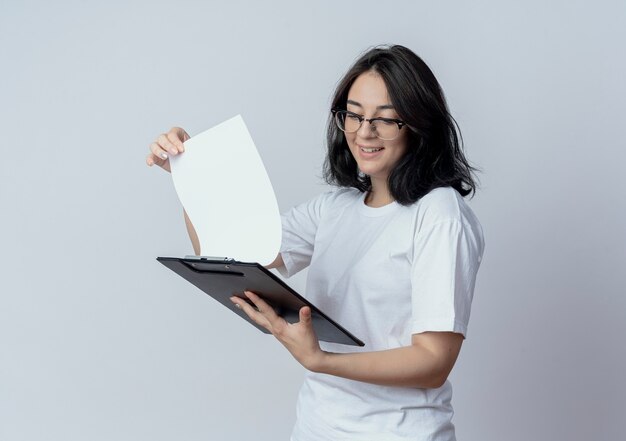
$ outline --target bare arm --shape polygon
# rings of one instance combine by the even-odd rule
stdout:
[[[311,366],[315,371],[359,381],[383,385],[425,388],[437,388],[443,385],[456,362],[464,337],[460,334],[449,332],[426,332],[412,336],[412,345],[404,347],[381,351],[354,353],[324,353],[316,365]]]
[[[195,255],[201,255],[201,250],[200,245],[197,234],[185,210],[184,211],[184,215],[187,231],[191,240],[193,248]]]
[[[280,253],[278,253],[277,256],[273,262],[268,265],[265,266],[265,268],[269,269],[276,268],[284,266],[284,263],[282,257]]]
[[[171,173],[171,169],[168,156],[181,154],[185,151],[184,144],[190,137],[185,130],[179,127],[172,127],[169,131],[158,136],[154,143],[150,143],[150,153],[146,158],[146,164],[149,166],[157,165],[169,173]],[[201,250],[197,234],[185,210],[184,215],[187,230],[193,246],[194,254],[201,255]]]
[[[437,388],[444,384],[456,361],[463,341],[463,334],[449,332],[426,332],[412,335],[411,345],[387,350],[355,353],[331,353],[322,351],[312,326],[310,307],[300,308],[300,321],[292,324],[277,315],[273,308],[254,293],[245,290],[245,295],[255,304],[256,309],[243,299],[234,296],[230,299],[258,324],[269,330],[304,367],[312,371],[380,385],[425,388]]]

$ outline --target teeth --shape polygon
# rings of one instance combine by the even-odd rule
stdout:
[[[380,148],[365,148],[361,147],[361,150],[367,153],[371,153],[379,151],[383,149],[382,147]]]

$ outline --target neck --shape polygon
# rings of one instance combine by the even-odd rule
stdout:
[[[368,193],[365,199],[365,204],[371,207],[376,208],[391,204],[394,200],[389,191],[388,186],[386,180],[382,180],[371,177],[372,188]]]

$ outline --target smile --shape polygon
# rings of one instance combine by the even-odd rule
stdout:
[[[383,147],[374,148],[370,148],[360,147],[360,150],[366,153],[372,153],[380,151],[384,149]]]

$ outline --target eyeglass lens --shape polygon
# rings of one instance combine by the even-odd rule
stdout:
[[[397,123],[393,121],[377,120],[365,123],[369,124],[377,137],[384,140],[391,140],[397,137],[400,130]],[[353,133],[359,130],[360,127],[363,122],[359,117],[344,111],[338,111],[335,115],[335,120],[338,127],[343,131],[347,133]]]

